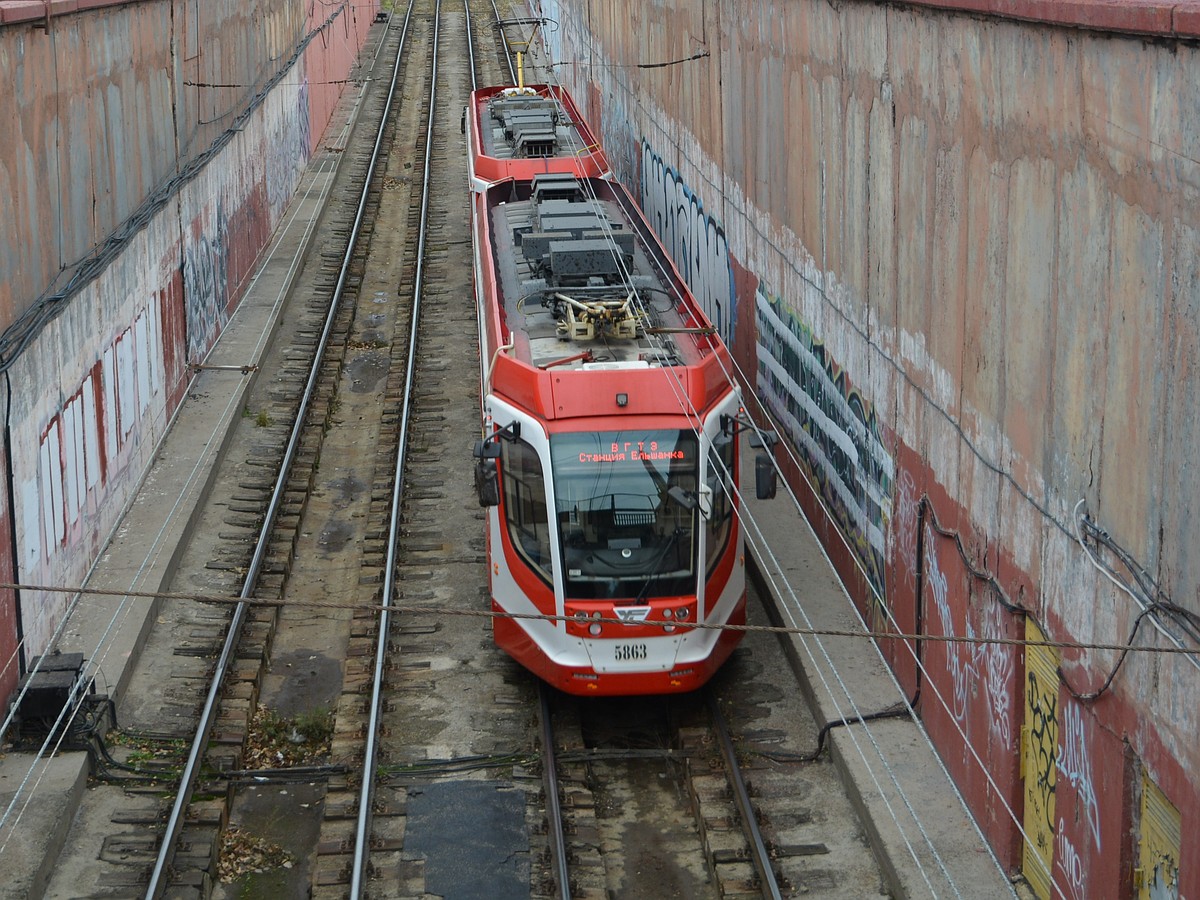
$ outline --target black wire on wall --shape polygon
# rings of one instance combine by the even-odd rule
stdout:
[[[1093,691],[1080,691],[1070,681],[1060,664],[1057,669],[1058,679],[1074,700],[1091,703],[1108,691],[1127,657],[1131,646],[1143,622],[1152,614],[1162,615],[1178,626],[1196,643],[1200,645],[1200,615],[1170,602],[1145,569],[1138,564],[1128,552],[1114,541],[1088,517],[1081,518],[1082,533],[1113,553],[1133,577],[1132,584],[1116,570],[1093,557],[1093,561],[1121,587],[1135,597],[1142,607],[1135,619],[1124,648],[1099,688]],[[928,495],[923,495],[918,505],[918,529],[928,513],[930,527],[939,535],[953,541],[959,556],[970,577],[986,585],[1003,608],[1011,614],[1030,617],[1044,634],[1048,631],[1029,608],[1010,599],[994,574],[976,566],[963,544],[960,533],[941,525]],[[923,608],[923,600],[920,593],[924,572],[924,554],[919,540],[916,578],[919,591],[915,599],[918,618]],[[917,666],[917,697],[920,693],[921,665]],[[919,645],[917,651],[920,664]]]
[[[245,126],[270,93],[294,66],[310,43],[350,7],[344,2],[319,25],[299,41],[290,57],[247,103],[245,108],[210,145],[175,174],[155,188],[131,215],[93,248],[90,253],[74,265],[69,280],[62,288],[45,292],[0,335],[0,373],[8,371],[46,325],[65,311],[70,300],[105,271],[110,264],[121,255],[129,244],[177,194],[181,187],[191,181]]]

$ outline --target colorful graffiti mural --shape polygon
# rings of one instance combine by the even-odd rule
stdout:
[[[858,392],[809,327],[788,310],[780,297],[773,297],[760,285],[755,300],[758,341],[757,391],[815,479],[827,505],[851,545],[879,597],[884,596],[885,538],[892,513],[892,488],[895,475],[894,461],[883,443],[873,405]]]
[[[735,290],[728,245],[723,227],[715,218],[705,212],[703,204],[674,169],[666,164],[643,138],[641,201],[644,212],[656,232],[668,249],[680,273],[725,341],[731,345],[735,338]]]

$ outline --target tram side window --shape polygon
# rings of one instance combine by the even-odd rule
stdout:
[[[715,444],[710,450],[707,469],[707,483],[711,491],[712,509],[706,524],[706,539],[707,549],[706,570],[710,575],[726,549],[730,537],[733,512],[733,484],[732,475],[734,471],[736,440],[729,440],[721,444]]]
[[[503,442],[504,452],[502,463],[504,498],[504,512],[511,541],[521,556],[547,581],[551,580],[551,557],[545,486],[541,461],[535,449],[525,441]]]

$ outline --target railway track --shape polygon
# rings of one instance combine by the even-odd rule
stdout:
[[[750,636],[715,682],[711,709],[694,697],[597,703],[553,697],[539,723],[536,680],[493,646],[488,619],[462,614],[487,608],[483,521],[472,481],[471,442],[479,431],[478,361],[461,117],[475,72],[482,83],[508,82],[512,64],[500,36],[519,46],[531,30],[519,4],[483,0],[412,0],[382,31],[356,129],[327,146],[331,200],[317,227],[313,253],[269,346],[221,472],[178,565],[177,592],[268,599],[278,605],[166,604],[107,747],[111,756],[47,896],[78,897],[80,883],[105,896],[513,897],[783,896],[819,887],[831,896],[862,897],[879,892],[879,875],[829,761],[806,759],[819,729],[776,674],[789,671],[771,636]],[[382,602],[428,610],[380,618]],[[713,725],[712,709],[731,715],[727,729]],[[731,736],[724,758],[717,750],[723,730]],[[560,766],[539,753],[554,749]]]
[[[354,778],[354,750],[337,740],[353,729],[351,712],[338,707],[343,690],[355,690],[361,636],[372,629],[381,561],[374,561],[374,577],[360,572],[380,520],[371,509],[375,471],[395,458],[395,428],[389,424],[387,393],[376,389],[392,368],[393,333],[404,326],[405,310],[396,287],[415,261],[396,252],[391,216],[407,218],[410,148],[401,148],[391,172],[393,133],[407,134],[411,104],[394,103],[387,76],[404,71],[406,26],[395,20],[380,39],[357,111],[362,128],[382,123],[367,140],[345,130],[325,145],[331,188],[300,284],[288,300],[278,333],[256,364],[264,374],[253,389],[206,508],[179,565],[179,592],[280,599],[280,607],[239,606],[231,619],[226,608],[183,603],[167,606],[145,650],[124,709],[113,765],[123,779],[111,785],[118,799],[88,803],[83,831],[100,832],[101,852],[88,862],[89,837],[76,841],[83,859],[63,866],[47,894],[73,897],[79,880],[130,893],[193,890],[201,897],[220,890],[220,880],[271,867],[276,877],[256,889],[282,896],[308,894],[310,848],[320,837],[310,810],[323,808],[326,791]],[[162,790],[178,780],[181,768],[184,786],[168,809],[160,799]],[[345,609],[314,611],[306,605],[314,600],[341,602]],[[280,821],[311,823],[273,839]]]
[[[548,778],[543,813],[547,834],[561,829],[563,855],[546,854],[533,874],[534,896],[587,898],[612,896],[714,898],[789,897],[812,893],[830,897],[857,898],[886,895],[868,843],[829,760],[819,750],[819,727],[801,700],[783,693],[772,673],[787,671],[782,650],[774,636],[752,633],[707,690],[692,695],[583,701],[555,693],[545,699],[542,755]],[[765,621],[765,610],[752,588],[751,623]]]

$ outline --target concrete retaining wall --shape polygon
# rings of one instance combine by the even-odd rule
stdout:
[[[1,512],[0,581],[50,585],[79,585],[123,512],[189,382],[189,364],[201,362],[232,313],[323,131],[371,26],[378,4],[154,1],[86,4],[86,12],[54,6],[51,20],[21,18],[30,5],[0,0],[0,120],[10,124],[0,135],[0,220],[13,225],[0,234],[0,369],[6,438],[0,462],[9,502]],[[20,664],[49,646],[70,597],[62,593],[0,594],[0,698],[14,686]]]
[[[1052,640],[1123,645],[1137,624],[1136,645],[1197,647],[1179,623],[1200,613],[1200,474],[1196,407],[1200,398],[1200,55],[1194,5],[1154,3],[917,3],[660,0],[530,0],[530,8],[554,22],[543,31],[550,62],[592,118],[622,179],[641,186],[644,205],[731,342],[748,382],[788,435],[795,461],[784,463],[869,624],[897,631],[1019,640],[1038,625]],[[998,644],[925,645],[921,651],[890,641],[895,668],[1002,862],[1054,896],[1130,895],[1136,869],[1187,896],[1200,893],[1200,665],[1182,655],[1078,649],[1057,651]],[[1160,787],[1181,821],[1182,841],[1162,852],[1142,803]],[[1029,659],[1050,653],[1050,684]],[[1097,530],[1080,542],[1082,514]],[[1179,612],[1142,609],[1169,600]]]

